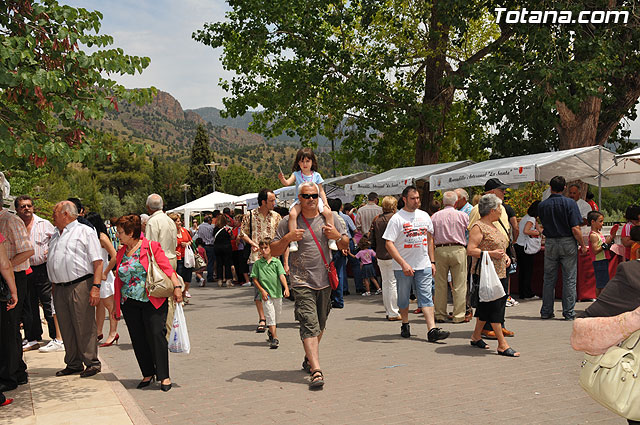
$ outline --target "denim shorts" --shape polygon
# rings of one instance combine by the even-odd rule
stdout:
[[[411,289],[413,289],[419,308],[426,307],[434,307],[432,293],[433,285],[432,272],[431,268],[420,270],[414,270],[414,276],[405,276],[402,270],[394,270],[394,275],[397,281],[398,301],[398,308],[405,309],[409,307],[409,301]]]

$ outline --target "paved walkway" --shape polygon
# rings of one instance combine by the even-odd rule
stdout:
[[[623,424],[627,423],[591,400],[577,384],[581,354],[574,352],[569,345],[571,322],[538,319],[540,301],[529,301],[507,310],[507,327],[517,334],[508,340],[523,356],[517,359],[500,357],[495,354],[496,341],[488,341],[493,349],[484,351],[468,345],[473,324],[443,324],[452,336],[438,345],[426,342],[426,326],[421,316],[411,314],[412,339],[399,338],[399,323],[385,321],[381,296],[363,297],[353,295],[345,298],[345,309],[332,311],[321,347],[321,364],[325,373],[326,385],[322,391],[308,391],[306,374],[300,370],[303,353],[296,324],[293,319],[293,304],[285,300],[281,324],[278,330],[281,347],[276,350],[269,350],[264,334],[255,334],[256,312],[252,302],[253,288],[194,288],[192,302],[185,308],[193,350],[190,355],[170,354],[170,365],[174,388],[166,394],[160,391],[158,383],[139,391],[134,388],[141,378],[124,322],[119,325],[120,345],[99,350],[106,371],[87,380],[78,377],[58,378],[52,375],[63,365],[61,353],[26,353],[31,382],[7,395],[17,399],[12,406],[0,409],[0,423],[14,424],[101,423],[128,424],[152,423],[291,424],[429,423],[446,424],[472,423],[477,424]],[[588,305],[580,302],[578,310]]]

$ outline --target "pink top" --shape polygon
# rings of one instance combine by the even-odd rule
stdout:
[[[604,249],[597,254],[594,253],[594,249],[600,246],[606,242],[606,238],[602,233],[596,232],[592,230],[589,235],[589,253],[592,261],[597,261],[606,259],[610,259],[611,255],[609,251]],[[591,242],[591,237],[590,239],[591,234],[596,234],[601,241],[594,246]]]
[[[466,232],[469,222],[469,216],[465,213],[456,209],[452,206],[446,206],[445,208],[433,214],[431,218],[434,230],[434,245],[449,244],[459,244],[465,246],[467,243]]]
[[[371,264],[376,255],[374,251],[371,249],[364,249],[355,254],[355,257],[359,259],[362,265],[364,265]]]
[[[140,262],[146,271],[148,271],[149,262],[148,253],[149,246],[153,251],[154,257],[159,266],[169,277],[173,275],[174,271],[169,261],[161,247],[160,243],[154,241],[150,241],[141,236],[142,243],[140,249]],[[118,273],[115,273],[114,294],[114,300],[116,311],[116,317],[120,317],[121,289],[123,285]],[[127,247],[123,244],[119,250],[118,250],[116,258],[116,270],[118,270],[123,257],[126,252]],[[157,309],[165,302],[166,298],[160,298],[149,296],[149,299],[153,306]]]
[[[0,235],[0,244],[4,242],[5,240],[5,239],[1,233]]]

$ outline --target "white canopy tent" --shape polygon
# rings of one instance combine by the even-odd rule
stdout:
[[[188,224],[191,214],[195,212],[198,213],[204,211],[212,211],[216,209],[222,209],[226,207],[233,207],[238,198],[237,196],[216,191],[183,205],[168,211],[177,213],[184,214],[184,223]]]
[[[430,187],[432,191],[460,187],[481,186],[490,178],[498,178],[506,184],[513,184],[534,181],[549,182],[555,175],[562,175],[568,180],[580,180],[589,184],[601,187],[621,186],[631,184],[637,184],[640,180],[640,164],[629,161],[624,164],[616,164],[616,154],[600,145],[566,150],[491,160],[486,161],[448,172],[430,176]]]
[[[397,195],[407,186],[421,180],[428,180],[432,175],[446,172],[468,166],[474,162],[470,160],[460,161],[447,163],[416,166],[392,169],[352,184],[345,185],[345,192],[350,195],[367,194],[373,191],[381,196],[388,195]]]
[[[637,148],[623,154],[617,155],[616,156],[616,160],[623,159],[640,160],[640,147]]]

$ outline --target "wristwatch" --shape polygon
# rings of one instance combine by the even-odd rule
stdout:
[[[99,289],[101,288],[101,284],[92,284],[92,286],[97,288]]]

